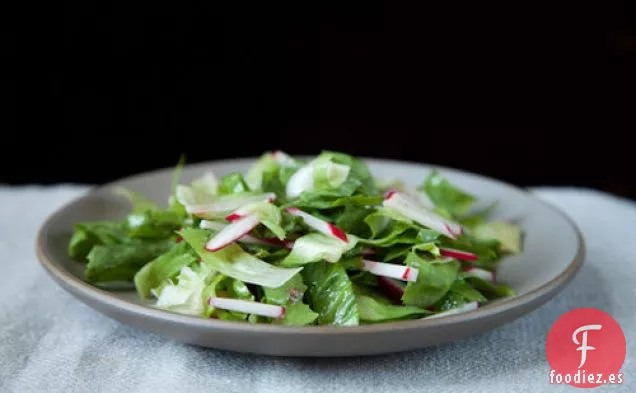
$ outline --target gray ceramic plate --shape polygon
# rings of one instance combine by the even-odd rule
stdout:
[[[427,320],[417,320],[352,327],[293,327],[250,324],[192,317],[163,311],[141,304],[133,291],[99,289],[84,282],[82,265],[70,261],[66,253],[68,241],[75,221],[122,218],[128,211],[129,203],[111,192],[112,186],[123,186],[142,193],[164,204],[170,189],[172,168],[133,176],[96,189],[65,206],[48,218],[41,228],[37,245],[39,260],[55,281],[81,301],[100,312],[127,324],[177,340],[206,347],[261,354],[295,356],[334,356],[365,355],[410,350],[475,335],[509,322],[533,310],[550,299],[568,283],[580,268],[584,255],[584,244],[578,229],[565,215],[523,190],[495,180],[469,173],[437,167],[449,180],[479,196],[484,205],[496,200],[500,201],[496,217],[518,221],[525,231],[523,254],[505,258],[498,273],[498,279],[511,285],[517,293],[516,297],[498,301],[469,312]],[[367,159],[373,174],[383,178],[399,177],[412,186],[418,186],[431,170],[430,166],[395,161]],[[245,171],[254,159],[238,159],[187,166],[180,181],[187,182],[199,176],[206,170],[213,170],[218,176],[233,171]]]

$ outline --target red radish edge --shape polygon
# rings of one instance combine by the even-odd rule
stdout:
[[[387,192],[385,196],[385,201],[390,200],[396,192],[395,190],[391,190]]]
[[[237,220],[243,217],[241,215],[236,213],[233,213],[225,217],[227,221],[228,221],[232,222]]]
[[[440,248],[440,254],[444,256],[450,257],[462,260],[473,261],[477,260],[478,259],[478,255],[469,252],[448,248]]]
[[[346,233],[339,228],[333,224],[325,221],[319,218],[313,216],[295,207],[287,207],[286,209],[288,213],[292,214],[292,215],[301,217],[306,224],[316,230],[325,234],[329,234],[334,237],[346,243],[349,242]],[[324,228],[318,228],[323,225],[326,227]],[[325,233],[328,231],[330,233]]]
[[[331,232],[334,236],[345,242],[348,242],[348,239],[346,234],[340,229],[334,225],[330,223],[328,225]]]
[[[411,268],[409,267],[408,266],[405,270],[403,275],[402,276],[403,279],[406,280],[407,280],[411,271]]]

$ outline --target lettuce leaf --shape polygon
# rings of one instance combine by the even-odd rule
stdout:
[[[245,181],[241,173],[234,172],[224,176],[221,180],[218,189],[218,195],[228,195],[232,194],[250,192],[250,188]]]
[[[141,268],[134,276],[134,281],[137,292],[141,299],[149,298],[152,290],[158,287],[163,281],[175,278],[182,268],[197,262],[196,254],[193,251],[186,243],[182,242],[174,245],[170,250],[156,258]]]
[[[321,260],[325,260],[332,263],[338,262],[344,253],[354,247],[357,241],[355,236],[348,236],[349,242],[346,244],[339,240],[325,235],[321,233],[310,233],[295,240],[293,248],[291,252],[286,258],[281,261],[280,266],[289,267],[301,266],[307,264],[316,262]]]
[[[413,317],[433,314],[431,312],[419,307],[406,305],[402,306],[388,303],[382,303],[373,297],[362,295],[358,295],[356,300],[359,313],[360,321],[371,322],[383,322],[404,319],[408,317]]]
[[[474,229],[474,235],[477,240],[484,241],[495,241],[499,243],[499,250],[502,252],[517,253],[521,253],[521,240],[522,232],[521,228],[513,224],[500,220],[478,224]]]
[[[209,232],[203,229],[191,228],[184,228],[180,233],[184,240],[194,249],[205,264],[209,264],[213,269],[223,274],[238,280],[253,284],[260,285],[264,287],[278,287],[282,285],[290,279],[297,273],[303,268],[289,268],[276,267],[253,256],[245,251],[238,245],[234,243],[218,251],[212,252],[205,250],[205,245],[209,237]]]
[[[215,272],[207,266],[198,264],[192,267],[188,266],[182,267],[179,274],[174,281],[169,282],[161,287],[156,293],[157,298],[156,307],[162,309],[182,314],[197,316],[204,315],[206,308],[207,302],[202,294],[209,283],[215,276]]]
[[[112,221],[95,221],[93,222],[85,222],[76,224],[68,246],[68,253],[71,259],[81,262],[87,262],[87,256],[93,247],[99,245],[113,245],[123,243],[127,241],[127,228],[125,222]]]
[[[101,284],[111,282],[133,282],[135,274],[146,264],[168,251],[174,245],[174,241],[168,240],[161,240],[159,241],[129,241],[125,243],[110,245],[98,245],[93,247],[87,256],[88,263],[85,272],[85,277],[88,282],[95,284]]]
[[[405,264],[419,269],[419,273],[416,281],[407,283],[402,300],[405,305],[411,305],[421,307],[426,307],[432,305],[442,298],[450,289],[456,279],[459,272],[460,264],[458,261],[454,260],[445,263],[428,261],[420,257],[412,251],[405,260]]]
[[[435,205],[435,206],[444,210],[455,216],[459,216],[467,214],[477,198],[470,194],[465,192],[454,186],[435,169],[426,179],[424,183],[417,189],[426,193],[429,198]]]
[[[352,284],[343,266],[339,264],[329,263],[323,261],[306,266],[302,273],[304,280],[308,287],[307,294],[308,300],[311,308],[319,314],[316,320],[317,325],[333,325],[350,326],[359,324],[359,318],[356,298]]]
[[[286,283],[282,286],[277,288],[264,288],[264,301],[267,303],[280,305],[286,307],[285,318],[281,320],[272,320],[273,324],[294,325],[303,325],[312,324],[319,315],[303,302],[304,295],[307,289],[301,274],[296,274]]]

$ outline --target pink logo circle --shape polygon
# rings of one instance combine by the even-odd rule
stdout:
[[[617,321],[610,315],[600,310],[592,308],[579,308],[568,312],[561,316],[550,329],[546,343],[546,357],[551,368],[549,378],[551,384],[568,384],[575,387],[586,388],[596,387],[606,384],[623,384],[623,376],[620,371],[626,356],[626,341],[624,333]]]

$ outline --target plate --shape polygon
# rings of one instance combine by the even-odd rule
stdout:
[[[579,270],[584,259],[585,247],[580,231],[566,215],[527,191],[504,182],[452,168],[389,160],[364,158],[373,175],[382,178],[399,178],[414,188],[421,183],[434,168],[458,186],[476,195],[484,205],[500,201],[494,217],[514,221],[522,227],[525,233],[523,253],[507,257],[502,261],[497,274],[500,280],[510,285],[516,291],[517,296],[495,301],[476,310],[444,317],[348,327],[326,326],[307,326],[297,327],[225,321],[183,315],[161,310],[140,302],[133,289],[101,289],[83,281],[83,265],[70,260],[67,255],[67,245],[75,223],[79,221],[122,218],[130,211],[128,201],[112,193],[113,188],[122,186],[141,193],[164,205],[171,188],[172,168],[166,168],[125,178],[96,188],[59,209],[42,224],[37,241],[37,252],[40,263],[59,285],[78,299],[99,312],[124,323],[182,342],[216,349],[277,356],[307,356],[311,357],[371,355],[412,350],[464,338],[491,330],[527,314],[548,301],[566,286]],[[255,157],[193,164],[185,167],[180,180],[184,184],[211,170],[220,176],[233,171],[244,171],[255,162]]]

